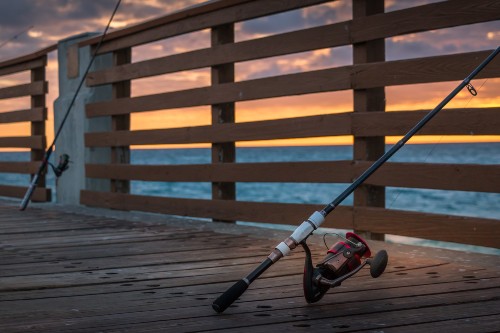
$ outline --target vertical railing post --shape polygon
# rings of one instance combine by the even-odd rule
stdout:
[[[111,163],[122,164],[130,164],[130,146],[122,146],[120,147],[112,147],[111,156]],[[131,84],[130,79],[112,84],[112,97],[113,99],[130,97],[131,93]],[[130,130],[130,114],[124,115],[115,115],[111,117],[111,121],[112,131]],[[127,48],[113,52],[113,66],[117,66],[131,63],[131,48]],[[130,181],[126,180],[115,180],[117,179],[111,181],[111,192],[130,193]]]
[[[31,149],[30,156],[30,161],[42,161],[44,157],[46,147],[47,147],[46,137],[45,120],[40,121],[31,121],[31,136],[40,136],[44,137],[43,148]],[[43,58],[43,66],[31,69],[31,83],[42,82],[46,85],[46,72],[47,58],[46,54]],[[44,119],[46,119],[46,94],[48,90],[48,86],[45,86],[43,94],[31,96],[31,108],[44,108]],[[39,188],[46,188],[46,173],[40,176],[37,184]],[[50,191],[47,191],[47,201],[51,201]],[[31,175],[32,178],[35,175]]]
[[[235,162],[235,142],[226,142],[222,143],[212,143],[212,164],[223,163],[231,163]],[[235,102],[212,105],[211,109],[212,117],[212,124],[235,123]],[[224,83],[234,82],[234,63],[229,63],[211,67],[211,82],[212,86]],[[223,44],[234,43],[234,24],[228,24],[212,28],[211,37],[211,43],[212,47]],[[236,196],[236,187],[234,182],[214,182],[212,185],[212,200],[235,200]],[[232,221],[222,221],[225,222],[234,222]]]
[[[378,87],[366,89],[354,89],[353,93],[354,101],[354,112],[385,112],[385,87]],[[380,157],[385,152],[385,137],[362,137],[354,136],[353,160],[358,161],[374,161]],[[380,61],[385,61],[385,43],[384,38],[367,42],[353,44],[353,65]],[[385,187],[379,186],[361,185],[354,193],[354,228],[356,229],[356,207],[362,206],[385,207]],[[384,0],[353,0],[353,19],[355,20],[370,15],[378,14],[384,12]],[[366,230],[355,230],[368,239],[384,240],[384,234],[374,234]]]

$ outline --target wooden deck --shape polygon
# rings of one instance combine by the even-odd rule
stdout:
[[[0,201],[0,332],[195,332],[216,331],[239,332],[275,332],[282,330],[293,332],[494,332],[500,329],[500,276],[499,257],[397,245],[373,243],[375,250],[385,247],[391,256],[386,273],[377,279],[372,279],[366,271],[347,281],[340,287],[329,292],[321,302],[309,306],[303,299],[301,287],[303,252],[298,250],[291,256],[278,262],[250,287],[240,300],[222,314],[216,314],[211,307],[212,301],[231,284],[248,273],[289,233],[160,216],[85,209],[78,211],[47,204],[43,206],[31,205],[26,212],[19,212],[15,201]],[[317,259],[326,252],[317,238],[313,249]]]

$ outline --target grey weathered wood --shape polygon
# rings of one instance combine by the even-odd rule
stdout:
[[[187,221],[167,217],[150,222],[144,214],[140,220],[126,220],[78,214],[67,209],[40,209],[32,206],[20,215],[13,203],[0,202],[0,227],[16,233],[0,233],[0,330],[8,332],[25,332],[34,328],[39,332],[129,331],[133,332],[164,331],[188,332],[195,331],[267,332],[274,330],[328,332],[349,329],[358,331],[379,329],[382,322],[384,331],[407,331],[411,332],[438,327],[445,332],[491,332],[500,319],[497,309],[500,284],[495,257],[371,242],[373,249],[387,248],[390,259],[386,272],[374,280],[365,269],[330,292],[318,303],[309,305],[303,300],[302,287],[303,253],[298,249],[290,256],[283,259],[253,283],[244,295],[222,315],[216,315],[209,304],[232,283],[258,264],[287,233],[248,229],[235,225],[231,234],[227,234],[228,224]],[[309,241],[316,263],[324,256],[325,250],[320,239],[313,236]]]

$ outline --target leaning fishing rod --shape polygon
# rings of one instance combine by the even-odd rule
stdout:
[[[65,154],[61,155],[61,160],[56,168],[48,162],[53,151],[56,141],[59,136],[73,106],[76,100],[78,94],[82,87],[88,73],[97,55],[99,49],[103,41],[120,4],[121,0],[118,1],[115,7],[107,25],[98,43],[83,75],[68,107],[60,125],[55,134],[53,141],[46,151],[37,172],[33,178],[21,203],[20,208],[21,211],[25,210],[30,200],[37,185],[39,178],[46,169],[47,165],[51,165],[57,177],[61,175],[63,171],[68,168],[69,156]]]
[[[305,241],[325,220],[326,216],[330,213],[383,164],[399,150],[403,147],[405,143],[421,129],[461,91],[466,86],[471,94],[475,96],[477,92],[469,82],[490,63],[500,52],[500,46],[496,49],[456,87],[450,94],[421,120],[396,144],[376,161],[336,198],[320,211],[316,211],[293,232],[290,237],[281,242],[261,264],[245,277],[238,281],[215,300],[212,305],[213,309],[219,313],[223,312],[237,299],[244,293],[251,283],[281,258],[287,255],[300,244],[306,252],[306,258],[303,282],[304,294],[307,302],[312,303],[320,300],[329,288],[339,286],[342,282],[356,273],[366,265],[371,265],[370,274],[375,278],[381,275],[385,269],[388,259],[386,251],[382,250],[371,259],[371,252],[365,241],[355,233],[347,233],[345,240],[334,244],[323,261],[313,268],[310,251]],[[362,258],[366,258],[362,264]]]

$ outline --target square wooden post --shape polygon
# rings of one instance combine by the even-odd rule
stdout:
[[[353,93],[354,101],[354,112],[385,112],[385,87],[378,87],[366,89],[354,89]],[[385,137],[360,137],[354,136],[353,160],[358,161],[374,161],[380,157],[385,152]],[[385,43],[384,38],[367,42],[353,44],[353,65],[372,62],[385,61]],[[385,187],[379,186],[361,185],[354,193],[354,209],[360,206],[385,207]],[[366,16],[384,12],[384,0],[353,0],[353,20]],[[355,230],[368,239],[384,240],[384,234],[377,234],[364,230]],[[356,229],[356,214],[354,214],[354,228]]]
[[[130,163],[130,146],[123,146],[121,147],[112,147],[111,152],[111,163],[126,164]],[[127,80],[112,84],[112,99],[130,97],[131,93],[131,84],[130,80]],[[130,130],[130,114],[125,115],[111,116],[111,123],[112,131]],[[131,47],[113,52],[113,66],[116,66],[131,63]],[[130,193],[130,181],[126,180],[117,180],[115,179],[111,181],[111,192]]]
[[[231,163],[235,162],[235,142],[226,142],[222,143],[212,143],[212,164],[223,163]],[[212,105],[211,109],[212,117],[212,124],[231,123],[235,123],[235,102]],[[234,63],[229,63],[211,67],[211,84],[214,85],[225,83],[234,82]],[[234,43],[234,24],[228,24],[212,28],[211,35],[211,43],[212,47],[223,44]],[[212,182],[212,200],[236,200],[236,187],[234,182]],[[233,222],[235,221],[217,220],[213,221],[226,222]]]
[[[31,136],[40,136],[44,137],[43,147],[39,149],[31,149],[30,156],[30,161],[42,161],[44,157],[46,148],[47,147],[46,136],[45,122],[47,114],[46,107],[46,99],[47,87],[45,86],[43,94],[31,96],[31,108],[44,108],[44,120],[40,121],[31,121]],[[46,71],[45,67],[47,63],[47,56],[43,56],[43,60],[44,66],[31,69],[31,83],[42,82],[45,84],[46,78]],[[37,186],[40,188],[46,188],[46,171],[38,180]],[[47,190],[46,200],[51,202],[51,191]],[[35,175],[31,175],[32,178]]]

